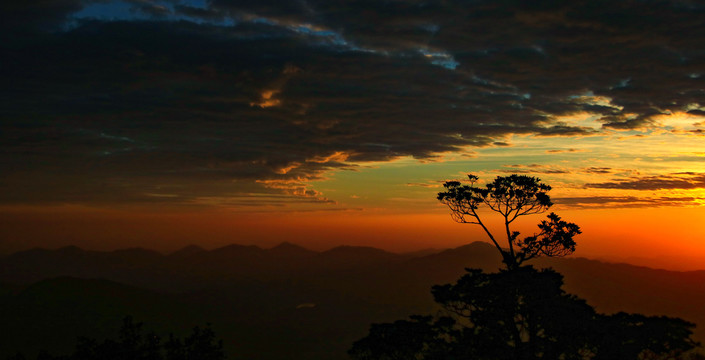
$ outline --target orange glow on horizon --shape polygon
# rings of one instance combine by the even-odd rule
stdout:
[[[223,211],[205,211],[142,212],[75,207],[27,208],[20,210],[3,208],[0,223],[0,236],[6,240],[0,249],[4,253],[36,247],[55,247],[74,245],[88,249],[106,250],[129,247],[141,247],[170,252],[192,243],[207,248],[214,248],[233,243],[269,247],[285,241],[291,242],[316,250],[324,250],[341,245],[370,246],[397,252],[412,251],[427,248],[448,248],[460,246],[475,241],[488,241],[480,226],[468,224],[457,224],[445,213],[387,215],[364,211],[252,214],[234,213]],[[698,208],[657,208],[648,209],[556,210],[562,217],[581,226],[583,234],[577,237],[578,246],[575,256],[639,262],[635,260],[661,259],[653,266],[680,269],[705,268],[705,253],[704,230],[691,226],[704,221],[705,210]],[[515,229],[529,235],[543,216],[527,216]],[[493,223],[496,233],[501,235],[499,224]]]

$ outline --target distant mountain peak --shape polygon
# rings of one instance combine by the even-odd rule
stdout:
[[[131,248],[117,249],[109,252],[109,253],[118,254],[160,254],[157,251],[140,247],[129,247]]]
[[[184,247],[169,254],[170,257],[179,257],[188,256],[194,254],[198,254],[206,252],[207,250],[197,245],[191,244]]]
[[[501,264],[501,257],[493,245],[489,243],[481,241],[474,241],[474,242],[454,248],[448,249],[425,256],[414,259],[415,260],[424,261],[442,259],[447,259],[443,261],[454,261],[458,260],[462,262],[467,261],[469,263],[475,261],[479,261],[486,265],[495,264]]]
[[[454,248],[457,249],[471,249],[480,250],[495,249],[494,245],[491,244],[487,242],[481,241],[473,241],[471,243]]]
[[[286,241],[266,250],[271,254],[279,255],[292,256],[311,255],[316,254],[316,252],[298,245]]]
[[[57,252],[83,252],[84,250],[74,245],[69,245],[67,246],[66,246],[56,249]]]
[[[341,245],[328,250],[320,254],[327,256],[378,256],[391,257],[400,257],[400,255],[396,254],[380,249],[372,247],[364,246],[359,246]]]
[[[154,250],[147,249],[139,247],[134,247],[132,248],[120,249],[109,252],[103,254],[108,256],[114,259],[120,259],[131,262],[142,262],[156,261],[161,259],[165,256],[163,254]]]
[[[211,252],[230,251],[249,250],[261,250],[263,249],[255,245],[230,244],[211,250]]]
[[[255,256],[259,257],[265,254],[265,250],[255,245],[250,245],[230,244],[225,246],[211,250],[207,253],[209,257],[217,257],[215,258],[223,257],[227,258],[234,257],[238,258]]]
[[[269,249],[284,248],[291,248],[304,249],[303,247],[293,243],[286,241],[285,241]]]
[[[207,253],[207,250],[197,245],[191,244],[172,252],[168,254],[168,258],[175,259],[185,259],[189,258],[196,257],[202,254]]]

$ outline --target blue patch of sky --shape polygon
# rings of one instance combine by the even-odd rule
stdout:
[[[270,26],[273,28],[289,30],[290,34],[286,34],[271,32],[266,34],[248,35],[248,38],[267,38],[287,36],[292,33],[306,38],[312,41],[312,45],[317,46],[326,46],[335,48],[340,51],[352,51],[372,53],[384,53],[386,52],[358,46],[345,39],[340,33],[327,29],[320,29],[311,24],[282,23],[276,20],[264,17],[256,17],[247,19],[241,19],[241,21],[256,24]]]
[[[265,25],[287,30],[297,35],[305,37],[315,46],[325,46],[341,52],[352,51],[388,56],[391,52],[381,49],[375,49],[357,45],[346,39],[338,32],[327,29],[322,29],[310,24],[299,24],[283,23],[276,20],[263,17],[257,17],[249,19],[234,19],[226,16],[221,20],[207,19],[185,15],[175,11],[175,6],[182,5],[203,9],[209,9],[206,0],[183,0],[178,2],[168,1],[155,1],[147,4],[153,6],[161,6],[167,10],[163,16],[156,16],[140,10],[139,5],[128,1],[117,0],[108,2],[92,3],[72,15],[70,19],[64,27],[65,30],[70,30],[80,25],[80,21],[87,20],[112,21],[187,21],[200,24],[207,24],[219,26],[233,26],[241,22],[246,22]],[[455,70],[460,64],[452,55],[446,52],[422,49],[418,51],[434,65],[450,70]],[[440,30],[438,25],[432,24],[427,26],[427,31],[434,32]],[[263,34],[254,37],[269,38],[277,34]]]
[[[84,7],[83,9],[72,15],[72,17],[76,19],[96,19],[110,21],[142,19],[146,19],[150,17],[145,14],[142,14],[134,10],[134,5],[121,1],[114,1],[116,2],[100,3],[93,3]]]
[[[208,8],[208,5],[205,0],[182,0],[180,4],[185,5],[197,8],[206,9]]]
[[[181,1],[177,4],[173,2],[166,2],[156,1],[148,5],[161,6],[170,11],[163,16],[157,17],[139,10],[139,6],[134,3],[117,0],[119,1],[102,2],[89,4],[79,11],[73,14],[64,28],[69,30],[78,26],[80,20],[121,21],[144,21],[148,20],[177,21],[188,21],[200,24],[209,24],[223,26],[231,26],[235,24],[234,19],[227,18],[220,20],[212,20],[189,16],[179,13],[174,10],[175,5],[183,5],[203,9],[208,9],[205,0],[189,0]]]

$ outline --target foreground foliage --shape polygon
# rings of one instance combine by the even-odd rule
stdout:
[[[349,353],[354,359],[367,360],[418,359],[485,359],[489,360],[518,359],[665,359],[680,356],[699,345],[690,338],[695,325],[678,318],[621,313],[611,315],[599,314],[583,300],[562,291],[562,275],[552,270],[537,270],[531,267],[523,267],[512,270],[503,270],[497,273],[484,273],[480,270],[471,269],[454,284],[435,286],[432,291],[435,300],[444,310],[439,316],[412,316],[408,319],[385,324],[373,324],[367,337],[355,342]]]
[[[217,340],[214,331],[208,326],[204,328],[195,327],[190,335],[182,339],[170,334],[168,340],[163,342],[159,336],[152,332],[143,334],[142,323],[134,323],[131,317],[125,317],[117,339],[107,339],[101,342],[95,339],[86,337],[79,338],[73,355],[55,356],[42,352],[37,356],[37,360],[225,360],[222,340]],[[26,360],[23,355],[19,354],[7,360]]]

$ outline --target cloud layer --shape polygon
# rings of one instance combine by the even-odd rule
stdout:
[[[346,1],[342,0],[278,1],[153,1],[97,2],[74,0],[20,1],[2,5],[1,93],[0,164],[6,173],[0,181],[1,202],[162,202],[201,203],[216,197],[276,201],[282,196],[330,202],[306,185],[330,169],[354,169],[359,163],[409,156],[421,159],[470,146],[499,146],[508,134],[530,134],[536,136],[587,136],[611,129],[642,129],[660,125],[660,116],[683,112],[698,116],[705,86],[705,7],[691,1],[575,1],[571,2],[477,1]],[[569,120],[576,114],[589,114],[595,126]],[[640,187],[626,182],[613,186]]]

